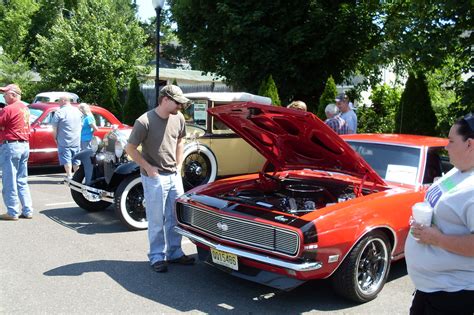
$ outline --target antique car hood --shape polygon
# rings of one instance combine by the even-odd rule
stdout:
[[[315,169],[349,174],[379,184],[385,184],[382,178],[343,140],[329,127],[316,116],[311,113],[284,108],[253,103],[239,103],[216,107],[208,110],[210,114],[217,117],[255,148],[272,163],[276,170]]]

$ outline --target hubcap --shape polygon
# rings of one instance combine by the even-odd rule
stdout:
[[[380,286],[385,276],[388,266],[388,254],[386,245],[381,239],[375,239],[370,241],[364,249],[361,254],[358,264],[357,279],[360,290],[365,294],[370,294],[376,291]]]
[[[140,185],[136,185],[132,187],[127,195],[125,205],[126,203],[126,208],[127,212],[133,220],[140,222],[146,221],[146,214],[144,204],[144,194],[143,189]]]

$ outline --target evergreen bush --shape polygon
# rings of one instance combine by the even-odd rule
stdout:
[[[116,83],[111,73],[107,73],[106,80],[104,83],[101,98],[100,106],[104,107],[113,113],[119,120],[123,121],[123,107],[119,100],[118,92]]]
[[[262,81],[262,82],[258,91],[258,95],[265,96],[271,98],[273,106],[274,105],[281,106],[281,102],[278,93],[277,87],[273,79],[272,75],[269,75],[267,79]]]
[[[322,120],[325,120],[326,118],[325,112],[325,108],[328,104],[335,103],[335,98],[337,94],[337,91],[336,84],[332,76],[331,76],[327,79],[326,84],[324,90],[321,96],[319,102],[319,104],[316,115]]]
[[[127,99],[124,106],[124,123],[129,125],[133,125],[136,119],[148,110],[148,106],[144,96],[140,89],[139,83],[136,75],[133,75],[130,82],[128,92]]]
[[[434,110],[431,105],[431,100],[429,94],[428,87],[425,75],[421,73],[410,73],[403,92],[401,98],[399,105],[396,112],[395,129],[395,133],[428,135],[437,135],[436,131],[437,121]]]

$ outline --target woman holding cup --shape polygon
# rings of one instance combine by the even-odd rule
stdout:
[[[416,290],[409,314],[474,314],[474,115],[471,113],[456,121],[449,131],[449,142],[446,147],[450,160],[454,167],[429,188],[425,196],[424,206],[430,206],[433,210],[431,224],[421,224],[413,220],[412,226],[405,245],[405,253],[408,273],[415,285]]]

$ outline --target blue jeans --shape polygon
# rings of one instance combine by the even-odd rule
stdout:
[[[175,215],[175,200],[184,193],[181,176],[177,173],[156,176],[155,177],[141,176],[143,186],[148,224],[149,252],[148,257],[152,265],[159,261],[176,259],[180,257],[184,254],[181,248],[181,235],[174,231],[177,221]]]
[[[18,217],[20,213],[18,205],[18,201],[20,201],[22,207],[20,212],[24,215],[33,215],[32,201],[28,184],[28,174],[27,163],[29,155],[29,143],[23,143],[13,142],[13,143],[4,143],[1,148],[3,157],[2,161],[3,167],[2,181],[3,185],[2,193],[4,202],[7,209],[7,214],[13,217]]]

